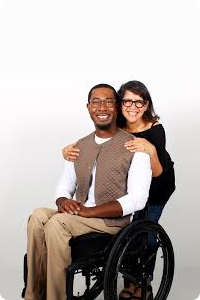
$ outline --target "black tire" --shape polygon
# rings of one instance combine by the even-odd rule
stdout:
[[[140,237],[147,237],[148,234],[154,234],[156,237],[160,251],[162,251],[162,263],[163,267],[161,273],[159,286],[153,298],[155,300],[166,300],[170,290],[173,279],[174,269],[174,254],[172,245],[170,240],[168,236],[164,230],[160,225],[150,221],[146,220],[140,220],[136,221],[125,228],[119,236],[114,245],[112,249],[108,258],[105,270],[104,281],[104,300],[115,300],[119,299],[118,297],[117,284],[118,276],[120,277],[122,273],[124,278],[130,281],[135,281],[135,274],[133,278],[132,273],[127,273],[127,267],[124,262],[127,260],[128,253],[130,253],[130,249],[131,247],[132,257],[136,256],[138,257],[142,250],[144,254],[143,248],[148,245],[148,241],[143,238],[141,240]],[[148,260],[151,260],[150,255],[149,258],[145,258],[145,263],[141,265],[148,265]],[[143,271],[137,275],[143,276]],[[143,299],[147,299],[145,295]]]
[[[25,254],[24,257],[23,272],[24,286],[21,296],[23,298],[25,298],[25,295],[27,283],[28,270],[27,265],[27,254]]]

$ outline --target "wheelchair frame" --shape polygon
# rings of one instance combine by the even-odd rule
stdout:
[[[148,234],[156,234],[158,247],[162,249],[163,261],[163,267],[161,283],[154,298],[152,293],[147,300],[166,300],[170,291],[173,279],[174,271],[174,254],[171,242],[167,234],[160,225],[144,218],[144,210],[137,213],[132,223],[123,228],[117,235],[112,235],[105,233],[90,233],[71,239],[70,244],[72,252],[72,263],[66,270],[66,288],[67,300],[92,300],[96,299],[103,289],[105,300],[114,300],[118,299],[117,282],[119,274],[131,282],[135,282],[135,275],[128,271],[127,264],[129,264],[129,260],[136,260],[137,281],[140,281],[141,291],[141,297],[130,297],[127,299],[135,299],[146,300],[148,281],[148,269],[149,263],[153,256],[157,256],[157,250],[148,256]],[[74,278],[77,273],[81,273],[85,278],[86,290],[80,295],[74,296]],[[27,280],[27,263],[25,254],[24,261],[24,278],[25,286],[22,293],[22,297],[24,298]],[[86,244],[94,246],[91,252],[82,253]],[[90,286],[93,278],[94,284]],[[143,257],[140,255],[143,251]]]

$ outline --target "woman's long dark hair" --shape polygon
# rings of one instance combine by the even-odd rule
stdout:
[[[129,91],[140,96],[146,103],[148,100],[148,107],[146,111],[144,112],[143,116],[143,120],[151,122],[155,122],[159,120],[159,116],[157,115],[156,114],[153,107],[153,103],[149,92],[145,85],[142,82],[134,80],[135,81],[130,81],[126,83],[122,84],[118,92],[118,97],[119,95],[118,101],[119,103],[118,110],[117,125],[122,128],[124,128],[126,124],[126,120],[122,113],[121,109],[121,105],[124,95],[126,91]]]

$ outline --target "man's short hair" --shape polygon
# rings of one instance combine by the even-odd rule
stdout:
[[[116,91],[111,85],[103,83],[99,84],[98,84],[91,88],[91,89],[88,94],[88,103],[91,97],[92,92],[94,89],[103,88],[107,88],[113,91],[116,101],[118,101],[118,95]]]

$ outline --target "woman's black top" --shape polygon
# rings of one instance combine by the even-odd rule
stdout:
[[[160,124],[152,126],[150,129],[137,133],[132,134],[137,137],[144,138],[154,145],[156,148],[159,160],[163,168],[163,171],[161,175],[157,177],[153,177],[152,180],[149,193],[149,198],[148,200],[150,205],[165,205],[168,200],[175,189],[175,179],[174,170],[173,166],[174,164],[165,148],[166,141],[165,136],[165,132],[163,126]]]

